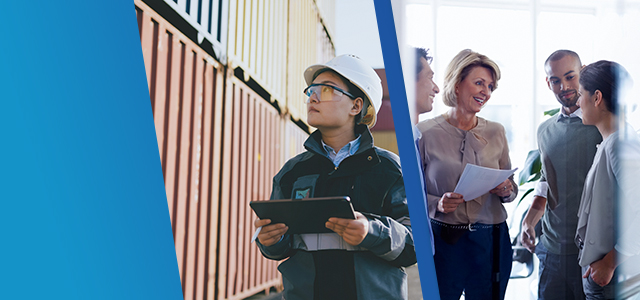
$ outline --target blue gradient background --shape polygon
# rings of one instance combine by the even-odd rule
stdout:
[[[72,1],[4,1],[0,10],[0,104],[0,187],[2,242],[0,253],[2,257],[0,299],[182,299],[182,294],[147,85],[133,1]]]
[[[403,76],[391,4],[389,0],[376,0],[374,1],[383,56],[392,109],[394,124],[401,161],[405,186],[409,207],[414,240],[418,261],[419,272],[422,289],[422,295],[424,299],[440,299],[439,294],[433,259],[427,215],[422,201],[414,201],[410,199],[424,199],[421,191],[422,187],[419,178],[418,158],[416,154]]]

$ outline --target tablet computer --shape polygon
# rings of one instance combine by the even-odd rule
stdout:
[[[271,224],[282,223],[286,224],[289,228],[287,234],[315,233],[329,233],[334,232],[324,226],[330,217],[336,217],[350,219],[355,219],[355,214],[349,197],[343,197],[333,197],[298,199],[294,199],[255,201],[250,202],[251,207],[260,219],[271,219]]]

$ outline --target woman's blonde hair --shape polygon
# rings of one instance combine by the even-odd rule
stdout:
[[[465,49],[458,53],[452,60],[447,67],[445,73],[443,99],[444,104],[450,107],[457,107],[456,85],[464,80],[473,68],[480,66],[489,70],[492,74],[494,83],[492,91],[498,88],[498,81],[501,76],[500,70],[497,64],[486,56],[473,51],[469,49]]]

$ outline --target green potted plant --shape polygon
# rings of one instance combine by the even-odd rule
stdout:
[[[538,181],[541,177],[541,165],[540,154],[537,148],[529,152],[525,161],[524,167],[520,173],[518,183],[521,186],[527,183],[532,182]],[[544,115],[553,116],[559,112],[560,108],[549,110],[544,112]],[[523,195],[519,200],[518,205],[532,192],[533,192],[534,188],[529,188]]]
[[[530,276],[533,271],[533,255],[525,248],[520,244],[519,239],[521,232],[521,221],[526,214],[526,210],[519,221],[517,221],[517,226],[519,227],[518,234],[512,241],[513,253],[512,259],[515,263],[511,274],[511,278],[525,278]],[[519,186],[523,185],[530,182],[536,182],[542,177],[542,168],[539,149],[536,149],[529,152],[525,161],[524,166],[519,174],[518,182]],[[516,209],[528,195],[534,191],[534,188],[529,188],[522,196],[516,205]],[[560,108],[549,110],[544,112],[544,115],[553,116],[557,114]],[[540,223],[536,227],[536,235],[540,236],[541,232]]]

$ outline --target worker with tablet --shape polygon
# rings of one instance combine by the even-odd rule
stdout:
[[[266,258],[283,261],[278,268],[283,277],[284,299],[407,299],[407,277],[403,267],[415,264],[416,258],[403,180],[398,157],[391,152],[375,147],[369,128],[373,126],[382,102],[382,88],[380,79],[372,68],[354,55],[341,55],[324,64],[312,65],[305,70],[304,77],[309,86],[304,91],[306,96],[308,124],[318,129],[304,143],[306,151],[287,161],[273,180],[272,200],[285,199],[300,199],[297,201],[310,201],[305,199],[327,197],[349,197],[353,210],[353,217],[330,217],[324,225],[331,231],[323,233],[290,233],[286,223],[272,223],[270,219],[257,219],[254,226],[261,229],[257,235],[257,245]]]

